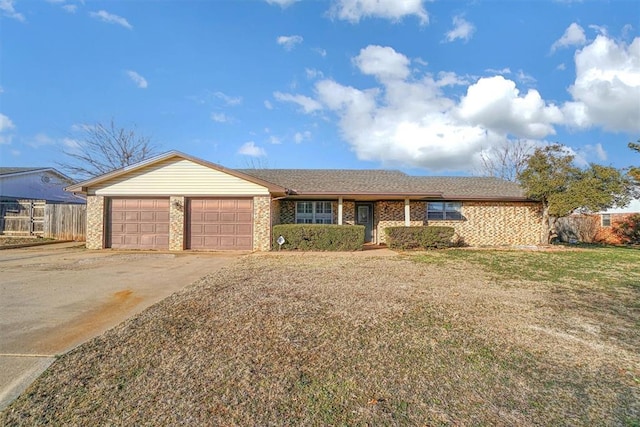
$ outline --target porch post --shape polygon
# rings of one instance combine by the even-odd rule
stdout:
[[[342,225],[343,223],[343,199],[341,195],[338,199],[338,225]]]
[[[408,227],[410,226],[410,202],[409,198],[405,198],[404,201],[404,210],[405,222],[405,226]]]

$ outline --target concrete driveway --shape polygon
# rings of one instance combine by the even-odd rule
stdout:
[[[44,246],[0,251],[0,411],[14,399],[55,360],[55,355],[59,355],[96,336],[207,274],[233,262],[243,253],[172,253],[89,251],[76,244],[57,244]]]

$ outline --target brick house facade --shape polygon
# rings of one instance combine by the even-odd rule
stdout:
[[[175,251],[190,250],[245,250],[266,251],[271,249],[271,227],[276,224],[313,223],[348,225],[360,224],[366,227],[366,241],[375,244],[385,244],[385,228],[392,226],[444,225],[454,227],[457,238],[471,246],[532,245],[539,243],[541,232],[541,212],[539,203],[527,199],[516,184],[492,178],[462,177],[413,177],[398,171],[374,170],[279,170],[275,169],[233,170],[177,152],[170,152],[132,166],[71,186],[67,190],[87,196],[87,248],[160,249]]]

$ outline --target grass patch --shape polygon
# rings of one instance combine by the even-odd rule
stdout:
[[[465,262],[481,267],[492,274],[493,278],[500,280],[527,280],[539,282],[574,283],[587,283],[594,285],[632,287],[640,289],[640,250],[616,247],[604,247],[587,249],[551,251],[510,251],[453,249],[443,253],[428,253],[415,257],[418,261],[441,265],[452,262]]]
[[[58,359],[42,377],[0,415],[0,425],[77,425],[98,424],[121,425],[512,425],[627,425],[640,417],[640,360],[637,324],[640,314],[630,306],[635,287],[616,288],[626,292],[604,292],[605,306],[618,305],[618,312],[591,305],[591,294],[577,292],[559,302],[556,287],[546,282],[517,279],[510,272],[507,287],[484,264],[484,255],[450,251],[415,262],[404,257],[380,258],[360,255],[316,255],[312,257],[277,254],[245,257],[236,265],[208,277]],[[563,292],[577,285],[568,281]]]

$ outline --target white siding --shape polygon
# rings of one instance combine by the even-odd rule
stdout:
[[[196,196],[217,195],[269,195],[268,189],[265,187],[188,160],[173,158],[110,180],[89,189],[89,194],[105,196],[157,196],[180,195]]]

